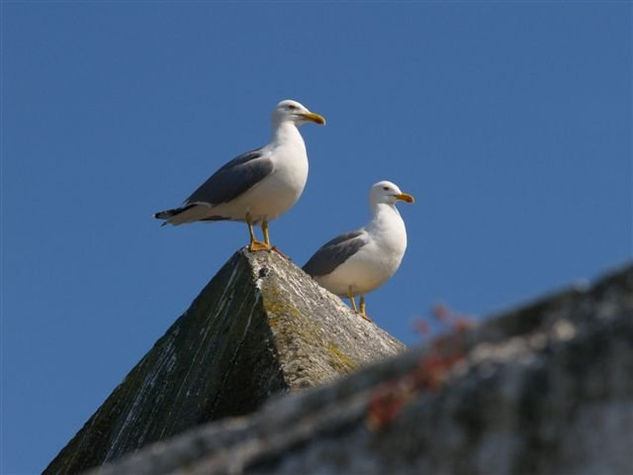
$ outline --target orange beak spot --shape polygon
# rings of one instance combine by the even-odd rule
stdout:
[[[396,199],[400,201],[403,201],[409,203],[414,203],[415,201],[414,197],[411,195],[407,193],[402,193],[397,195],[396,194]]]

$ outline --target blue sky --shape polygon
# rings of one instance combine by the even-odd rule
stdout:
[[[271,225],[271,239],[300,265],[331,236],[361,226],[368,217],[367,195],[370,184],[388,178],[417,197],[417,204],[400,206],[409,231],[409,246],[400,271],[383,287],[368,296],[368,311],[378,324],[409,345],[419,340],[411,324],[437,302],[482,317],[581,279],[592,278],[632,258],[631,4],[627,2],[587,2],[310,3],[2,2],[2,473],[35,473],[44,468],[231,255],[248,240],[245,226],[237,223],[160,228],[151,213],[178,204],[215,169],[233,156],[268,142],[270,111],[279,100],[293,97],[328,119],[327,127],[303,126],[311,167],[306,191],[296,206]]]

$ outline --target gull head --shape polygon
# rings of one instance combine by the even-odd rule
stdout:
[[[390,181],[385,180],[377,183],[372,186],[370,192],[370,204],[373,206],[383,203],[394,206],[398,201],[403,201],[407,203],[412,203],[415,201],[412,195],[402,192],[398,186]]]
[[[272,117],[273,124],[277,125],[286,122],[290,122],[298,126],[306,122],[313,122],[321,125],[325,125],[325,119],[320,115],[310,111],[300,103],[296,101],[287,99],[278,103],[273,112]]]

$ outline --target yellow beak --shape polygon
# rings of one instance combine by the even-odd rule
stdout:
[[[414,197],[411,195],[407,193],[402,193],[397,195],[396,194],[396,199],[400,201],[403,201],[409,203],[414,203],[415,201]]]
[[[310,121],[316,123],[320,125],[325,125],[326,121],[324,117],[320,115],[315,113],[310,112],[308,113],[302,113],[301,115],[305,120]]]

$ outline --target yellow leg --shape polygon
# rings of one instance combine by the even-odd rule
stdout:
[[[369,321],[373,321],[366,315],[366,305],[364,296],[361,296],[360,299],[360,316]]]
[[[354,311],[354,312],[358,313],[358,311],[354,297],[352,292],[352,288],[350,285],[348,288],[348,296],[350,300],[351,305]]]
[[[264,238],[265,245],[268,246],[268,249],[274,251],[278,254],[284,258],[288,260],[292,260],[290,258],[281,251],[275,246],[272,246],[270,242],[268,222],[264,220],[261,225]]]
[[[249,249],[252,252],[260,251],[264,250],[268,250],[271,248],[265,243],[257,240],[254,233],[252,222],[248,215],[246,219],[248,226],[250,238]]]
[[[268,223],[265,219],[261,224],[263,234],[264,236],[264,241],[266,245],[270,248],[271,246],[270,242],[269,231]]]

